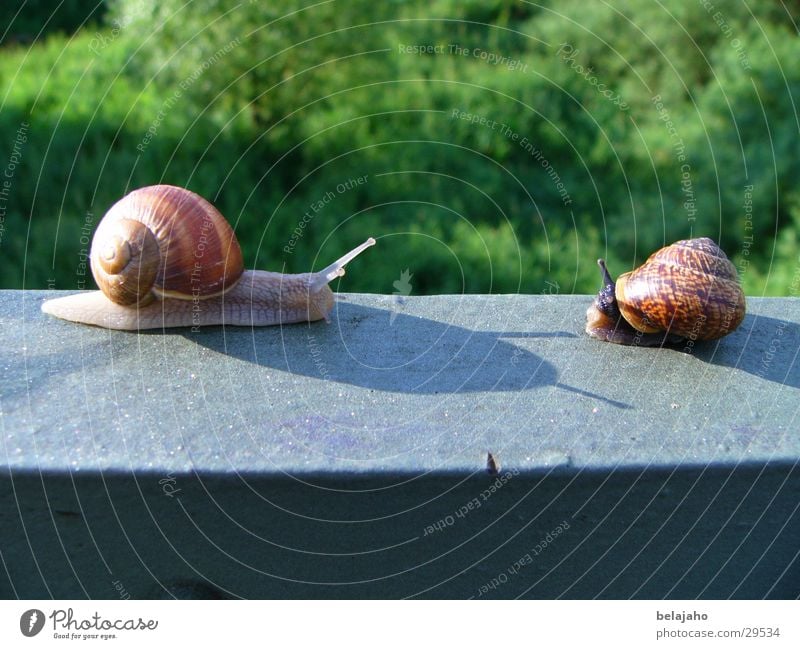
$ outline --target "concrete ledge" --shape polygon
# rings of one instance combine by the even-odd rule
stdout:
[[[101,330],[55,320],[40,313],[40,302],[59,293],[0,291],[0,357],[4,372],[0,394],[0,509],[3,597],[335,597],[797,597],[800,593],[796,538],[800,537],[800,436],[796,433],[800,388],[800,299],[751,299],[741,329],[721,341],[678,350],[629,348],[589,340],[581,333],[588,296],[461,296],[409,297],[345,294],[329,323],[256,329],[233,328],[134,334]],[[498,475],[487,473],[487,452],[500,463]]]

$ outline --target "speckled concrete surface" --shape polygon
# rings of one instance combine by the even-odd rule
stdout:
[[[40,313],[41,301],[58,293],[0,291],[0,559],[0,597],[313,597],[590,598],[799,597],[800,461],[800,299],[749,299],[746,321],[732,336],[691,350],[627,348],[587,339],[582,332],[587,296],[462,296],[408,297],[344,294],[329,323],[255,329],[238,328],[136,333],[112,332],[59,321]],[[497,476],[485,471],[488,451],[500,464]]]
[[[800,458],[800,435],[796,434],[800,404],[800,300],[749,299],[749,314],[738,332],[720,341],[697,346],[691,354],[677,349],[628,348],[587,339],[581,329],[588,296],[462,296],[408,297],[400,305],[393,296],[344,295],[330,322],[255,329],[214,327],[195,333],[183,328],[157,333],[112,332],[55,320],[38,310],[47,292],[0,292],[4,464],[78,470],[140,467],[161,470],[259,471],[276,472],[473,471],[483,469],[487,450],[516,468],[630,466],[788,459]]]

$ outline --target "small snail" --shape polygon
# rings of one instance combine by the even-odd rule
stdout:
[[[241,250],[230,225],[209,202],[189,190],[167,185],[138,188],[114,204],[100,222],[93,238],[90,255],[91,272],[101,290],[50,300],[41,305],[44,312],[68,320],[114,329],[128,330],[220,324],[256,326],[313,321],[326,318],[334,306],[334,295],[327,283],[344,274],[344,266],[376,241],[371,238],[326,268],[316,273],[288,274],[254,270],[244,271]]]
[[[630,345],[657,345],[685,340],[713,340],[732,332],[739,326],[745,315],[745,298],[739,283],[736,269],[721,249],[709,237],[679,241],[652,254],[642,266],[621,276],[614,283],[602,259],[598,260],[605,285],[587,311],[586,332],[592,337],[611,342]]]

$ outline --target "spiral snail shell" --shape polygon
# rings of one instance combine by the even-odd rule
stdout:
[[[586,332],[592,337],[611,342],[632,345],[655,345],[678,342],[688,338],[692,340],[711,340],[719,338],[735,330],[744,318],[746,305],[735,267],[722,250],[710,238],[696,238],[676,242],[655,252],[638,268],[622,275],[614,283],[602,259],[598,260],[605,285],[587,311]]]
[[[344,266],[376,241],[371,238],[318,273],[288,274],[244,269],[241,249],[229,224],[211,203],[187,189],[166,185],[155,185],[134,190],[112,206],[100,222],[93,238],[90,256],[91,270],[100,290],[46,301],[41,307],[44,312],[64,319],[113,329],[132,330],[155,328],[220,324],[250,326],[294,323],[326,319],[334,304],[334,296],[327,283],[345,273]]]

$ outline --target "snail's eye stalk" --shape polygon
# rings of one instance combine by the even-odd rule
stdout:
[[[599,267],[600,267],[604,285],[606,287],[610,286],[614,286],[615,282],[611,277],[609,272],[603,259],[598,259],[597,262]]]
[[[621,315],[616,299],[615,290],[615,282],[611,277],[603,259],[598,259],[598,264],[601,270],[604,286],[598,294],[596,300],[596,306],[603,314],[616,321]]]

